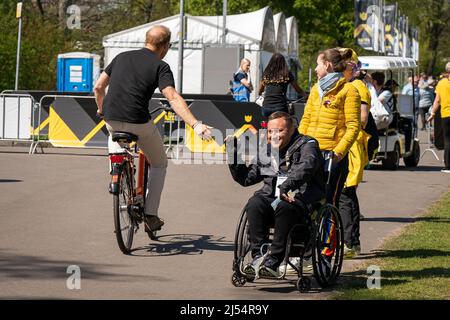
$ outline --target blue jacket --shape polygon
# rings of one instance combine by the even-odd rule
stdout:
[[[250,100],[250,92],[247,87],[242,84],[241,81],[243,78],[247,78],[246,74],[240,70],[234,74],[233,77],[233,84],[231,89],[233,96],[234,100],[238,101],[239,102],[249,102]]]

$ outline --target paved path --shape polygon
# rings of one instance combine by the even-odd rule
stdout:
[[[309,299],[325,298],[326,293],[298,294],[292,282],[260,281],[242,288],[234,288],[230,282],[234,232],[239,214],[246,201],[256,188],[243,188],[234,183],[225,165],[170,165],[161,207],[161,216],[167,221],[159,242],[150,242],[141,230],[137,235],[133,255],[127,257],[119,251],[113,233],[112,200],[106,189],[109,180],[107,159],[104,151],[87,151],[60,149],[45,149],[46,153],[29,156],[24,148],[0,147],[0,298],[133,299]],[[401,169],[395,172],[378,170],[366,171],[365,180],[359,190],[362,212],[367,218],[362,224],[362,251],[367,253],[379,246],[384,238],[410,222],[450,187],[450,176],[439,171],[442,165],[427,153],[416,170]],[[70,264],[81,267],[81,290],[71,291],[66,288],[67,268]],[[351,267],[346,262],[345,271]]]

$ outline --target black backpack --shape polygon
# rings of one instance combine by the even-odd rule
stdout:
[[[377,127],[374,119],[371,113],[369,112],[368,116],[368,120],[365,128],[364,129],[365,132],[371,135],[371,136],[368,141],[368,155],[369,161],[372,160],[375,152],[378,149],[379,145],[379,137]]]

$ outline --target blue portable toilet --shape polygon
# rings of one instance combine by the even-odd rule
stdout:
[[[59,54],[57,66],[58,70],[57,77],[57,91],[74,92],[92,92],[94,85],[100,74],[100,57],[99,55],[83,52],[70,52],[72,53]]]

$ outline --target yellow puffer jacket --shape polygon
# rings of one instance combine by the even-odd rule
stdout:
[[[363,130],[361,130],[356,141],[351,147],[348,154],[349,164],[349,172],[346,180],[345,187],[350,187],[357,186],[361,182],[363,178],[364,168],[369,162],[368,155],[368,141],[371,136]]]
[[[360,130],[361,124],[361,100],[357,90],[351,83],[347,83],[344,77],[337,82],[334,88],[328,91],[321,101],[316,83],[311,90],[299,128],[299,132],[315,138],[319,143],[321,150],[333,151],[345,156],[356,139]]]
[[[356,186],[362,181],[363,177],[364,168],[369,161],[368,156],[368,141],[371,136],[363,130],[360,131],[356,140],[351,147],[348,154],[349,164],[349,171],[345,185],[345,187],[351,187]],[[366,85],[360,80],[355,80],[350,83],[357,89],[357,90],[361,98],[361,102],[367,104],[370,111],[371,102],[371,98],[370,93]]]

